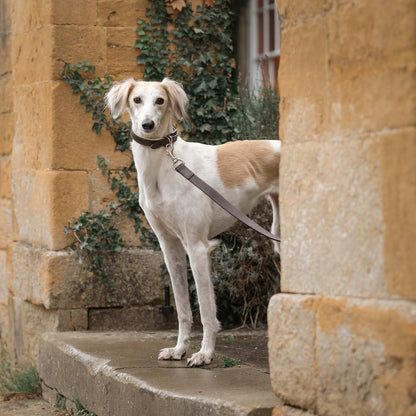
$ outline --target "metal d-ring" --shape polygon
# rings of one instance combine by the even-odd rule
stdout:
[[[174,169],[175,168],[181,163],[183,163],[184,162],[180,159],[176,158],[176,157],[173,152],[174,151],[174,147],[173,142],[171,139],[168,144],[165,147],[165,149],[172,161],[173,165]]]

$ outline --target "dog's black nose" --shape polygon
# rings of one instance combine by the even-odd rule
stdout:
[[[145,131],[149,131],[153,130],[153,129],[155,125],[156,124],[152,121],[150,120],[148,121],[144,121],[142,124],[142,126]]]

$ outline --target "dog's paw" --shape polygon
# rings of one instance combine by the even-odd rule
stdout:
[[[183,359],[187,352],[181,349],[173,348],[165,348],[160,351],[158,358],[158,360],[179,360]]]
[[[190,367],[198,367],[210,364],[212,361],[212,354],[205,353],[200,351],[201,352],[194,353],[191,357],[187,362],[187,366]]]

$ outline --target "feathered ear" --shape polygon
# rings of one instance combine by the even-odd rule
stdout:
[[[168,94],[171,105],[174,112],[175,117],[179,120],[183,119],[188,120],[187,109],[189,100],[181,84],[172,80],[168,78],[164,78],[161,84],[166,90]]]
[[[119,83],[114,84],[105,96],[106,105],[109,109],[112,117],[117,118],[127,109],[128,103],[128,98],[132,88],[133,88],[135,83],[134,79],[130,78]]]

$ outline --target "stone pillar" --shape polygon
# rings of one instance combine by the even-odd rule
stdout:
[[[282,20],[282,40],[279,84],[281,91],[281,136],[283,143],[281,168],[282,262],[282,293],[273,297],[269,307],[269,347],[272,385],[284,404],[274,411],[276,415],[302,414],[307,411],[317,415],[416,415],[416,102],[415,73],[416,51],[415,37],[416,7],[414,0],[387,3],[380,0],[350,1],[294,1],[278,0],[278,7]]]
[[[132,158],[130,153],[114,152],[115,144],[107,130],[97,135],[91,129],[93,121],[69,86],[60,79],[60,70],[65,62],[75,63],[87,60],[97,67],[96,76],[103,76],[106,71],[118,80],[129,76],[140,77],[134,46],[136,35],[136,19],[145,15],[146,1],[74,0],[0,0],[1,9],[0,104],[0,172],[0,330],[7,335],[10,350],[15,352],[17,361],[23,364],[37,360],[37,336],[44,331],[118,327],[126,329],[128,322],[133,326],[135,314],[129,309],[124,319],[120,308],[142,308],[137,313],[136,328],[164,326],[157,307],[163,303],[163,288],[166,282],[160,277],[161,254],[139,249],[140,243],[132,225],[124,219],[123,233],[128,245],[109,271],[116,282],[111,305],[107,299],[108,288],[98,280],[83,272],[77,258],[67,249],[73,240],[64,233],[64,225],[87,210],[95,212],[116,198],[97,165],[97,155],[105,156],[111,168],[129,165]],[[117,308],[117,322],[108,317]],[[105,317],[106,324],[99,320],[101,310]]]

